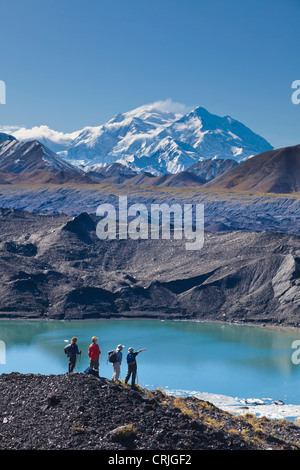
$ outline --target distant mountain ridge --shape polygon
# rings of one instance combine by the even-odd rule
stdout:
[[[50,150],[38,141],[21,142],[8,135],[1,134],[0,147],[0,185],[19,183],[27,184],[62,184],[71,182],[81,184],[96,184],[103,183],[110,184],[143,186],[190,187],[201,187],[210,191],[245,191],[269,193],[300,193],[300,145],[264,152],[238,164],[234,159],[223,159],[213,158],[198,161],[186,169],[172,174],[164,173],[156,175],[147,171],[138,171],[134,169],[127,163],[115,162],[106,166],[97,164],[90,166],[75,166]]]
[[[21,183],[57,183],[59,184],[69,182],[86,183],[93,182],[84,171],[61,158],[38,141],[20,142],[9,136],[6,140],[0,141],[0,180],[1,184]]]
[[[38,141],[21,142],[16,140],[6,140],[1,142],[0,143],[0,168],[1,170],[19,174],[24,173],[28,173],[35,170],[46,169],[50,171],[65,170],[78,173],[82,172],[80,169],[72,165],[58,156]]]
[[[149,104],[125,113],[119,113],[106,123],[100,126],[86,127],[82,130],[66,134],[54,131],[45,126],[38,127],[31,129],[18,129],[13,134],[18,140],[32,140],[33,137],[67,160],[75,165],[91,166],[93,165],[106,166],[116,162],[128,165],[137,172],[147,172],[157,175],[167,173],[174,174],[185,170],[199,161],[213,158],[234,160],[239,163],[254,155],[274,149],[270,144],[243,124],[229,116],[222,117],[209,113],[204,107],[198,107],[185,114],[174,112],[162,107],[159,103]]]
[[[295,146],[287,147],[266,152],[251,158],[241,163],[237,166],[225,172],[205,185],[210,190],[228,190],[248,191],[270,193],[300,193],[300,145]]]
[[[211,159],[207,159],[196,163],[185,171],[192,173],[208,181],[209,181],[219,176],[230,169],[231,169],[238,165],[236,161],[232,159],[219,159],[215,158]]]
[[[11,136],[2,134],[2,143],[0,140],[0,184],[28,183],[53,184],[62,184],[70,182],[81,183],[92,183],[125,184],[141,186],[197,187],[202,185],[237,162],[233,161],[216,159],[199,162],[189,169],[173,174],[154,175],[148,172],[137,172],[128,165],[116,162],[106,166],[75,166],[52,151],[38,141],[20,142]],[[199,175],[200,168],[203,172]]]

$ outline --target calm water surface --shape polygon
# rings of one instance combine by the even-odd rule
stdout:
[[[70,340],[72,336],[77,336],[79,348],[83,353],[74,371],[83,372],[89,363],[87,352],[93,334],[99,338],[98,343],[102,352],[100,362],[100,375],[108,378],[112,377],[112,365],[107,362],[107,352],[122,342],[125,346],[125,356],[128,347],[132,346],[136,349],[148,348],[138,356],[138,382],[141,386],[151,388],[161,387],[173,390],[180,390],[204,392],[240,397],[248,397],[280,399],[289,404],[300,404],[300,365],[293,364],[291,358],[293,352],[292,341],[300,339],[300,333],[292,329],[273,329],[241,325],[214,323],[157,321],[91,321],[81,322],[5,321],[0,321],[0,340],[4,341],[6,349],[6,364],[0,364],[0,373],[8,373],[15,371],[24,373],[59,374],[67,372],[67,360],[63,351],[65,340]],[[121,379],[126,375],[126,363],[125,357],[121,368]]]

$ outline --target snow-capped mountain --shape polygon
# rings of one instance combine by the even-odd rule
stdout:
[[[273,148],[267,141],[236,120],[228,116],[222,117],[209,113],[206,109],[199,107],[187,113],[185,109],[172,109],[169,100],[139,107],[129,112],[118,114],[105,124],[94,127],[86,127],[80,131],[69,134],[58,133],[45,126],[28,130],[27,135],[24,129],[11,134],[20,139],[31,140],[35,133],[35,138],[46,144],[49,148],[75,165],[100,167],[109,165],[116,162],[129,166],[135,171],[146,171],[158,175],[164,173],[177,173],[186,169],[199,161],[212,158],[225,159],[232,159],[239,163],[253,156]]]
[[[129,164],[134,170],[150,172],[154,174],[169,173],[177,173],[186,169],[198,161],[209,158],[230,159],[240,162],[252,156],[274,148],[268,142],[241,123],[228,116],[222,117],[211,114],[203,108],[199,107],[194,110],[180,117],[166,112],[161,118],[159,111],[154,109],[149,109],[147,114],[140,108],[134,112],[118,115],[106,124],[97,128],[86,129],[77,136],[68,149],[68,158],[93,164],[107,165],[117,161]]]
[[[89,165],[98,164],[103,165],[108,165],[117,161],[124,164],[129,163],[135,170],[144,170],[145,164],[149,166],[149,160],[144,164],[139,159],[144,156],[148,156],[147,150],[156,140],[157,134],[181,117],[181,114],[161,109],[160,102],[152,105],[146,105],[129,112],[117,115],[105,124],[97,127],[92,127],[84,128],[72,142],[68,150],[67,158],[77,162],[81,162]],[[154,169],[158,166],[154,164]]]
[[[221,117],[210,113],[205,109],[201,107],[197,107],[196,109],[176,121],[158,135],[160,139],[166,136],[170,136],[174,140],[187,143],[197,151],[202,156],[206,158],[230,158],[240,162],[252,156],[273,148],[266,140],[253,132],[243,124],[229,116]]]

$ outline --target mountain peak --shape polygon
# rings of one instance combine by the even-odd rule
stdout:
[[[12,141],[17,139],[13,136],[9,134],[0,132],[0,142],[8,141]]]
[[[211,113],[205,108],[201,106],[198,106],[193,110],[190,112],[198,115],[200,115],[198,116],[203,115],[212,116],[212,113]]]

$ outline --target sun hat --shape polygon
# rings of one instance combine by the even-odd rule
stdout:
[[[99,339],[95,336],[93,336],[92,339],[92,341],[98,340]]]
[[[119,350],[124,348],[124,345],[121,344],[120,343],[117,347],[118,351]]]
[[[130,347],[128,350],[128,352],[133,352],[134,350],[134,348]]]

